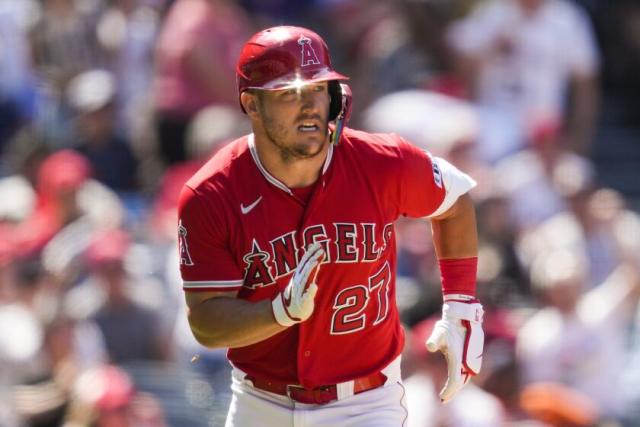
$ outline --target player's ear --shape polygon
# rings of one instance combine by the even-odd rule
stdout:
[[[257,94],[251,91],[244,91],[240,96],[240,100],[241,104],[248,116],[252,118],[259,114],[258,109],[257,103],[259,102]]]

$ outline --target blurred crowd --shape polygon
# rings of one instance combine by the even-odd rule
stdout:
[[[483,372],[448,405],[440,405],[437,396],[446,372],[442,356],[429,354],[423,344],[440,312],[439,274],[426,221],[401,220],[396,224],[399,253],[398,302],[406,328],[407,344],[403,360],[411,427],[580,426],[640,427],[640,80],[640,2],[631,0],[0,0],[0,427],[47,426],[218,426],[224,423],[228,401],[229,368],[222,350],[204,350],[189,334],[177,261],[176,204],[181,185],[221,146],[251,130],[238,105],[234,67],[241,45],[257,30],[282,23],[308,26],[327,40],[336,69],[349,76],[356,106],[350,126],[374,132],[396,132],[471,174],[480,184],[472,193],[476,203],[480,238],[478,294],[486,309],[486,343]]]

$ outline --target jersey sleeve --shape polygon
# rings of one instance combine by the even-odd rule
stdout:
[[[440,215],[450,208],[460,196],[475,187],[476,183],[473,179],[442,158],[432,156],[427,152],[401,139],[400,145],[403,155],[402,180],[400,184],[401,192],[401,213],[406,216],[413,217],[432,217]]]
[[[213,208],[213,203],[206,203],[202,194],[197,193],[188,186],[184,186],[180,195],[178,210],[178,246],[180,258],[180,268],[184,291],[232,291],[239,290],[243,283],[243,273],[238,267],[228,247],[227,225],[221,220],[223,216]]]

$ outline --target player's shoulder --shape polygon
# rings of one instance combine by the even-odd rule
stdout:
[[[250,155],[248,147],[248,134],[229,143],[216,152],[188,181],[184,184],[196,192],[202,191],[208,188],[215,188],[229,180],[234,169],[241,168]]]
[[[356,129],[346,128],[343,135],[342,142],[347,150],[352,150],[357,154],[361,156],[366,156],[401,157],[403,151],[412,145],[397,134],[389,133],[371,133]]]

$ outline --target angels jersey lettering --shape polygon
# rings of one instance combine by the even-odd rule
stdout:
[[[345,128],[340,145],[331,146],[322,172],[308,201],[302,199],[266,171],[259,161],[251,135],[236,140],[217,153],[183,188],[179,206],[181,255],[184,261],[180,265],[185,291],[238,291],[237,297],[249,301],[272,299],[285,287],[307,246],[314,242],[322,244],[326,254],[316,281],[318,286],[314,314],[307,320],[255,345],[229,350],[228,357],[233,364],[250,375],[311,387],[342,382],[379,371],[400,354],[404,339],[395,302],[396,248],[393,222],[400,216],[426,217],[440,209],[447,192],[446,183],[433,159],[426,153],[395,135],[374,135]]]

